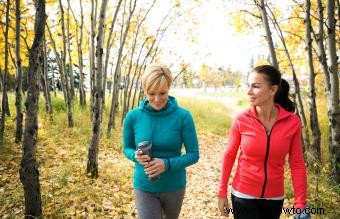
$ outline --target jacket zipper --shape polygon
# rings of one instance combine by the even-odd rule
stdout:
[[[264,198],[265,186],[266,188],[267,180],[267,162],[269,154],[270,144],[270,138],[271,132],[273,128],[272,126],[272,128],[269,133],[269,135],[266,131],[267,140],[266,149],[266,153],[264,163],[264,172],[265,174],[264,181],[261,194],[261,198]],[[274,123],[273,127],[275,125]]]
[[[271,133],[274,127],[278,120],[275,121],[269,133],[267,132],[265,127],[260,120],[256,118],[263,127],[267,137],[266,151],[264,163],[264,172],[265,174],[264,181],[261,194],[261,198],[264,198],[265,189],[267,182],[267,163],[269,155],[270,143],[270,139]]]
[[[252,118],[254,118],[264,127],[264,131],[265,131],[267,137],[266,152],[264,164],[264,168],[265,176],[263,185],[261,194],[261,198],[264,198],[265,189],[267,182],[267,163],[269,154],[270,144],[270,139],[271,133],[273,129],[276,124],[280,119],[275,121],[271,129],[268,134],[265,127],[259,119],[255,117]]]

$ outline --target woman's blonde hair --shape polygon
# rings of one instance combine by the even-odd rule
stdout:
[[[164,65],[158,64],[151,64],[146,68],[142,78],[142,86],[145,94],[147,94],[149,90],[157,88],[166,84],[167,84],[169,89],[171,85],[173,80],[172,74],[168,67]]]

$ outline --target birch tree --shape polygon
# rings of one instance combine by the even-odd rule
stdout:
[[[94,99],[94,87],[96,82],[95,81],[95,71],[96,69],[94,57],[95,55],[95,38],[96,34],[95,30],[96,26],[97,10],[97,0],[91,0],[91,21],[90,38],[89,42],[90,44],[89,51],[90,71],[90,103],[92,106]]]
[[[102,115],[102,108],[103,86],[102,80],[103,72],[103,38],[105,25],[104,24],[106,12],[106,7],[108,0],[103,0],[101,6],[98,30],[96,49],[96,63],[97,69],[96,74],[96,83],[94,89],[94,100],[92,110],[92,136],[91,143],[89,147],[88,155],[87,172],[93,178],[98,178],[98,148],[100,137],[100,130]]]
[[[41,81],[43,92],[45,99],[45,109],[48,114],[49,114],[50,118],[50,120],[53,120],[53,112],[50,94],[50,92],[48,80],[48,66],[47,55],[46,40],[45,35],[44,33],[43,46],[43,54],[42,58],[43,60],[42,65],[43,67],[41,73]]]
[[[114,15],[112,19],[111,24],[109,31],[109,33],[106,44],[105,60],[104,67],[103,88],[104,86],[103,101],[103,107],[105,104],[105,100],[106,86],[106,82],[108,66],[109,61],[110,57],[110,51],[112,47],[113,42],[113,32],[115,25],[117,17],[121,4],[123,1],[124,0],[119,0],[116,7]]]
[[[108,123],[107,136],[111,136],[111,131],[114,126],[115,121],[114,116],[115,118],[115,112],[117,104],[118,98],[118,84],[120,80],[120,70],[121,60],[124,44],[125,46],[125,41],[130,27],[131,21],[131,19],[134,13],[136,6],[136,4],[137,0],[130,0],[129,5],[129,15],[127,20],[125,29],[124,34],[121,34],[120,46],[118,51],[118,55],[114,74],[114,83],[112,97],[111,105],[110,110],[110,114]]]
[[[331,143],[330,147],[332,168],[332,175],[335,182],[339,184],[340,182],[340,125],[339,88],[339,76],[338,70],[336,42],[340,42],[336,40],[336,31],[335,8],[335,0],[327,0],[326,6],[327,12],[327,18],[328,36],[327,40],[329,61],[329,66],[330,82],[331,92],[330,103],[331,115],[329,116],[331,119],[330,123],[331,129]]]
[[[76,24],[76,40],[78,56],[79,79],[79,102],[81,107],[85,107],[86,103],[86,95],[84,87],[84,79],[83,66],[84,68],[83,61],[83,53],[82,48],[83,42],[84,20],[83,9],[82,0],[79,0],[80,12],[80,27],[78,24],[78,21],[71,7],[70,0],[68,0],[68,7],[72,14]],[[79,26],[79,30],[78,31],[78,26]],[[71,56],[70,51],[69,54]],[[70,59],[70,63],[72,62]]]
[[[309,75],[309,90],[310,88],[309,96],[309,100],[310,122],[310,126],[312,134],[311,142],[310,146],[316,157],[318,161],[321,161],[321,145],[320,147],[321,139],[321,134],[319,126],[317,108],[315,98],[316,98],[315,85],[315,72],[313,62],[312,44],[311,33],[311,28],[310,9],[311,5],[310,4],[310,0],[306,0],[305,3],[305,40],[307,56],[307,71]]]
[[[25,218],[40,217],[42,216],[41,200],[39,177],[39,172],[36,157],[36,148],[38,128],[38,113],[39,91],[39,67],[40,69],[39,57],[42,53],[42,45],[46,20],[45,7],[45,0],[37,0],[35,3],[36,11],[34,28],[35,30],[35,37],[31,48],[29,51],[29,67],[28,82],[29,82],[26,101],[25,103],[26,109],[25,126],[23,144],[22,146],[23,152],[19,170],[20,180],[23,185],[25,201]]]
[[[73,127],[74,125],[73,121],[72,104],[72,99],[68,77],[66,70],[66,52],[67,54],[66,47],[67,42],[66,38],[65,29],[65,24],[64,11],[63,6],[61,0],[59,0],[59,6],[61,17],[60,21],[61,21],[62,36],[63,48],[63,49],[61,53],[61,65],[64,79],[61,81],[64,81],[64,84],[63,89],[65,89],[65,94],[67,95],[63,95],[67,98],[65,100],[67,108],[68,124],[69,127]]]
[[[8,99],[7,94],[7,87],[8,67],[8,55],[9,47],[8,49],[9,44],[8,40],[9,24],[9,16],[10,0],[7,0],[6,7],[6,21],[5,34],[4,32],[5,38],[5,48],[4,55],[5,61],[4,68],[5,66],[4,72],[2,78],[2,92],[3,90],[2,97],[2,107],[0,125],[0,140],[2,143],[3,139],[5,126],[5,123],[6,115],[10,116],[9,115]]]
[[[261,13],[262,21],[266,34],[266,39],[268,43],[268,46],[271,57],[272,65],[278,69],[279,69],[279,67],[276,55],[273,41],[268,19],[268,15],[267,14],[265,0],[260,0],[260,4],[259,4],[255,2],[259,8]]]
[[[70,85],[70,94],[71,100],[73,100],[75,96],[74,80],[73,63],[71,53],[71,42],[72,37],[70,31],[70,4],[68,4],[67,11],[67,16],[66,20],[67,22],[66,27],[67,41],[66,39],[67,48],[69,63],[69,67]]]
[[[16,127],[15,142],[17,143],[21,142],[22,138],[23,130],[23,121],[22,106],[21,101],[22,103],[22,72],[21,68],[20,41],[21,28],[20,27],[20,21],[21,15],[20,10],[20,0],[15,0],[16,9],[16,32],[15,39],[16,43],[15,47],[16,61],[16,103],[15,101],[16,109]]]

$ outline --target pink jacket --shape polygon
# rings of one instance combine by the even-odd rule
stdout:
[[[295,208],[304,208],[306,204],[306,168],[303,155],[301,140],[301,127],[300,120],[295,114],[288,112],[276,104],[279,109],[279,113],[276,121],[273,126],[271,132],[267,134],[264,127],[256,116],[255,107],[249,109],[237,116],[230,130],[228,145],[223,159],[220,183],[219,192],[219,197],[226,197],[229,178],[239,148],[240,146],[240,152],[237,169],[233,180],[232,187],[239,192],[249,195],[261,198],[279,197],[284,195],[284,168],[286,155],[289,154],[289,162],[293,184],[295,197]]]

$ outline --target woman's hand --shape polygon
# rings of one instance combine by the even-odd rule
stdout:
[[[220,211],[222,217],[223,216],[227,216],[229,215],[227,210],[225,210],[229,208],[228,200],[227,197],[218,197],[218,207]]]
[[[149,160],[151,159],[149,155],[143,155],[143,152],[141,150],[137,150],[135,153],[135,158],[137,162],[144,166],[148,163]]]
[[[152,161],[148,162],[144,165],[145,172],[148,176],[148,177],[152,178],[159,175],[160,174],[165,171],[165,165],[163,160],[158,158],[154,158]]]

